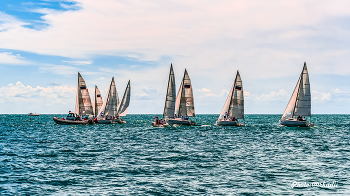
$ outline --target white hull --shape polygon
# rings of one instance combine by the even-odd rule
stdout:
[[[244,126],[244,124],[241,124],[237,121],[217,121],[216,124],[218,126]]]
[[[192,125],[196,125],[196,122],[187,120],[183,120],[179,118],[180,119],[169,119],[167,120],[168,124],[173,125],[171,124],[182,125],[186,125],[190,126]]]
[[[295,119],[291,120],[280,120],[279,124],[284,126],[291,127],[298,127],[296,126],[303,127],[310,127],[315,126],[311,123],[306,122],[308,121],[298,121]]]

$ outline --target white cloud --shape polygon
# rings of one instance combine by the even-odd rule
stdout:
[[[62,108],[74,109],[76,91],[75,87],[60,86],[50,87],[40,87],[42,86],[33,87],[28,85],[26,86],[19,81],[15,84],[10,84],[6,86],[0,87],[0,103],[6,103],[0,109],[0,113],[22,113],[24,108],[33,111],[31,112],[50,113],[59,111],[63,112]]]
[[[322,97],[321,100],[331,100],[331,94],[329,93],[322,93]]]
[[[21,65],[26,65],[31,63],[28,62],[23,60],[23,56],[22,58],[19,54],[13,55],[12,52],[3,52],[5,53],[0,53],[0,64],[4,64]]]
[[[77,0],[78,4],[82,9],[71,11],[58,11],[47,9],[35,11],[47,14],[42,17],[49,25],[48,29],[40,30],[30,29],[23,27],[24,23],[2,13],[5,22],[0,27],[7,30],[0,33],[0,42],[2,48],[21,50],[50,55],[56,55],[75,58],[93,55],[110,55],[134,57],[144,60],[158,60],[163,56],[170,56],[182,66],[207,69],[227,70],[228,65],[246,65],[239,70],[249,72],[249,77],[269,77],[273,74],[280,76],[290,75],[299,72],[297,68],[305,60],[309,61],[315,73],[350,74],[347,64],[350,51],[347,47],[340,51],[326,45],[333,46],[334,37],[348,39],[347,30],[329,21],[337,17],[347,16],[350,11],[350,2],[344,0],[333,2],[321,2],[297,0],[292,2],[288,1],[260,1],[256,0],[248,1],[240,0],[228,1],[222,0],[211,2],[175,0],[165,2],[154,0],[142,2],[136,0],[124,1],[100,0]],[[329,66],[329,59],[337,59],[334,66]],[[318,53],[312,53],[312,48],[319,48]],[[325,45],[316,39],[326,40]],[[290,71],[286,72],[284,66],[288,66]],[[326,47],[320,48],[320,43]]]
[[[64,62],[75,65],[88,65],[92,64],[93,61],[62,61]]]
[[[205,96],[212,97],[217,97],[219,96],[212,93],[206,93]]]
[[[307,61],[311,80],[315,74],[327,74],[344,75],[349,74],[350,49],[346,41],[350,38],[347,25],[336,22],[347,21],[350,11],[350,2],[345,0],[335,1],[285,1],[235,0],[231,1],[221,0],[209,2],[198,1],[172,0],[165,2],[154,0],[147,1],[77,0],[82,9],[64,12],[47,9],[37,11],[46,14],[42,17],[49,26],[42,30],[25,28],[26,23],[0,12],[0,48],[27,51],[39,54],[63,56],[73,58],[64,65],[39,65],[41,71],[56,73],[60,75],[76,75],[84,66],[72,66],[76,65],[89,65],[96,56],[108,55],[137,58],[142,63],[131,67],[126,66],[122,69],[107,69],[100,65],[96,66],[96,72],[84,72],[84,75],[97,76],[87,84],[96,84],[103,89],[108,88],[111,76],[115,76],[118,92],[123,92],[128,79],[130,79],[133,93],[132,100],[148,96],[147,100],[132,103],[129,111],[150,112],[159,99],[164,100],[166,89],[160,87],[167,78],[168,65],[173,62],[177,85],[181,79],[184,67],[188,68],[193,87],[207,87],[193,93],[203,94],[204,99],[211,99],[209,103],[223,101],[227,96],[227,90],[219,91],[223,89],[230,89],[237,69],[239,69],[243,80],[244,88],[250,91],[243,94],[249,101],[269,100],[275,104],[274,100],[288,100],[292,94],[277,89],[292,90],[300,73],[303,62]],[[280,84],[260,83],[260,79],[282,78],[289,79],[285,76],[294,76],[292,87],[287,87],[284,82]],[[7,64],[19,63],[23,59],[13,54],[6,54],[11,58]],[[156,96],[142,90],[145,88],[155,88],[162,94]],[[141,66],[144,60],[156,61],[155,67]],[[337,95],[348,96],[348,94],[334,91],[330,98],[335,99]],[[313,99],[318,97],[317,102],[324,96],[313,93]],[[312,88],[316,89],[316,84],[312,82]]]
[[[210,89],[202,88],[203,89],[198,89],[199,93],[200,92],[208,93],[212,91]]]
[[[255,96],[255,99],[260,100],[283,100],[290,96],[284,89],[282,89],[278,92],[271,91],[269,94],[263,94],[259,96]]]
[[[70,66],[63,65],[59,65],[45,64],[47,65],[42,65],[39,69],[40,71],[45,72],[50,72],[61,75],[76,75],[79,70],[78,68]],[[87,74],[86,72],[85,74]]]

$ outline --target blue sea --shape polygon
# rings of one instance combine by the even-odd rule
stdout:
[[[245,115],[245,127],[218,127],[214,125],[218,115],[199,115],[193,119],[201,126],[180,126],[164,128],[155,128],[151,126],[151,120],[156,115],[129,115],[123,118],[128,124],[98,125],[57,125],[51,118],[55,116],[62,117],[66,115],[43,115],[36,117],[29,117],[25,115],[0,115],[0,195],[350,195],[350,115],[315,115],[311,118],[316,127],[308,128],[291,128],[278,126],[280,115]]]

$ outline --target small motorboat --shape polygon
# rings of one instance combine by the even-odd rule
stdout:
[[[66,118],[66,119],[63,118],[53,117],[53,119],[57,124],[66,125],[80,125],[93,124],[93,120],[89,119],[86,117],[81,118],[84,120],[80,120],[80,118],[77,114],[73,113],[69,113]]]
[[[34,113],[34,114],[32,113],[28,113],[27,116],[40,116],[40,114],[38,114]]]

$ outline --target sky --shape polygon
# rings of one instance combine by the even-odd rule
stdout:
[[[0,0],[0,114],[14,114],[34,112],[45,114],[63,114],[75,109],[77,78],[78,70],[84,78],[92,99],[94,86],[98,86],[104,99],[112,77],[114,76],[119,97],[121,97],[130,78],[131,82],[131,101],[128,114],[161,114],[163,110],[170,64],[174,67],[176,86],[179,87],[185,67],[190,76],[194,93],[195,110],[197,114],[219,114],[223,106],[238,69],[242,78],[245,97],[245,114],[283,114],[306,60],[310,77],[313,114],[350,114],[350,1],[344,0],[333,1],[301,0],[194,0],[190,1],[184,0],[127,0]]]

